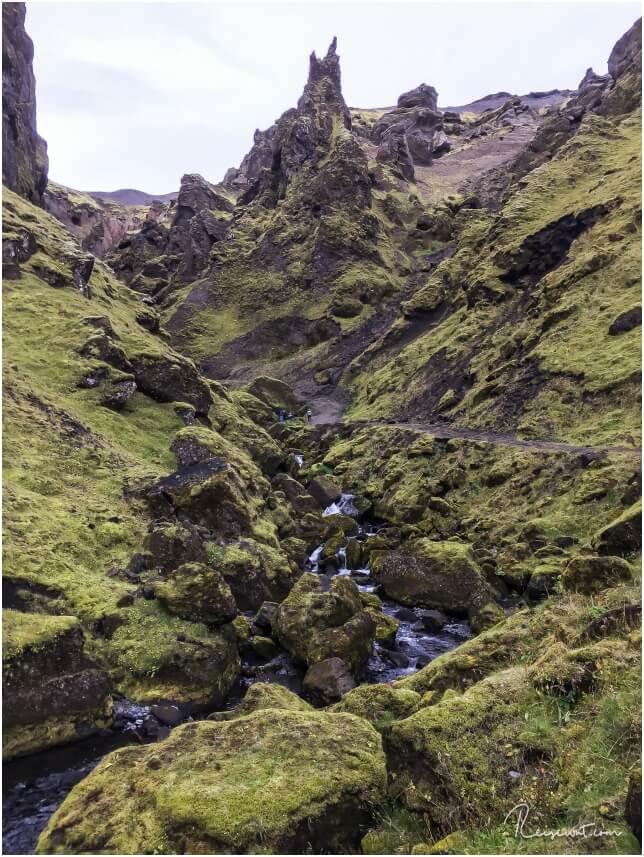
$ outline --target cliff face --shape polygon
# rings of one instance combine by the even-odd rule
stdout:
[[[33,72],[33,43],[25,31],[25,3],[2,3],[3,53],[2,57],[3,71],[3,183],[19,194],[32,202],[41,205],[47,181],[48,162],[46,142],[37,134],[36,123],[35,79]]]

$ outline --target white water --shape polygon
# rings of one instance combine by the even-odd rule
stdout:
[[[294,457],[295,461],[300,469],[301,468],[302,468],[304,464],[304,457],[300,454],[295,454]]]
[[[351,494],[342,494],[338,501],[328,506],[323,512],[323,516],[329,516],[337,514],[342,514],[354,517],[358,516],[359,512],[353,503],[355,495]]]

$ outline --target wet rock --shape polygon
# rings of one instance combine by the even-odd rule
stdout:
[[[167,726],[174,726],[181,722],[185,716],[179,707],[171,704],[160,704],[151,706],[150,710],[151,714],[158,719],[162,723]]]
[[[326,508],[340,498],[341,494],[341,489],[326,476],[319,476],[310,481],[307,487],[307,490],[319,504],[322,508]]]
[[[184,563],[169,574],[167,578],[154,585],[154,594],[164,605],[168,611],[183,618],[215,625],[226,623],[237,615],[237,605],[228,585],[219,571],[206,565],[197,563]]]
[[[362,559],[362,546],[361,542],[354,538],[348,540],[345,554],[347,567],[350,569],[357,569],[361,568],[363,560]]]
[[[262,603],[253,620],[254,625],[262,629],[271,630],[276,618],[277,612],[279,608],[278,602],[266,601]]]
[[[219,570],[230,587],[240,610],[259,610],[263,603],[267,601],[278,602],[285,598],[299,575],[300,571],[281,550],[261,543],[249,538],[245,538],[212,552],[209,558],[210,563]]]
[[[273,640],[267,637],[261,636],[255,636],[250,639],[249,644],[250,649],[261,659],[268,660],[274,658],[278,651],[277,647]]]
[[[13,610],[3,610],[3,720],[4,724],[3,757],[9,758],[80,739],[110,725],[112,706],[109,676],[89,659],[84,652],[84,637],[76,617],[21,613]]]
[[[33,70],[33,44],[25,30],[25,3],[3,4],[2,17],[3,49],[2,53],[3,83],[2,164],[3,184],[35,204],[40,205],[47,182],[48,161],[46,142],[37,134],[35,82]]]
[[[325,521],[326,531],[329,536],[340,533],[344,535],[355,533],[358,529],[358,525],[355,519],[347,515],[339,513],[325,516],[324,521]]]
[[[278,683],[257,681],[250,686],[243,700],[231,710],[214,712],[208,716],[208,720],[221,721],[234,720],[265,709],[300,711],[312,711],[312,707],[299,696]]]
[[[280,605],[274,629],[281,644],[299,660],[310,665],[332,657],[338,657],[345,661],[354,674],[358,673],[370,656],[376,632],[374,621],[362,604],[359,591],[354,583],[346,577],[334,577],[328,591],[322,591],[319,576],[306,572],[300,577],[287,597]]]
[[[275,853],[314,851],[350,852],[356,850],[376,808],[383,802],[386,783],[385,761],[379,735],[366,720],[346,714],[329,714],[325,712],[266,709],[227,722],[203,721],[178,726],[164,742],[146,747],[126,748],[105,758],[91,774],[73,789],[61,808],[54,814],[39,843],[40,851],[146,853],[154,850],[160,841],[172,853],[269,851]],[[161,762],[159,767],[149,764],[153,758]]]
[[[419,611],[418,616],[419,625],[426,631],[430,633],[434,633],[439,631],[447,624],[449,620],[446,614],[439,610],[429,610],[425,611]]]
[[[355,682],[351,673],[344,661],[337,657],[333,657],[313,664],[308,670],[304,678],[304,690],[308,697],[317,705],[321,706],[330,704],[339,700],[347,693],[355,687]]]
[[[582,593],[587,595],[596,594],[607,587],[632,580],[632,568],[623,558],[616,556],[579,556],[571,559],[565,568],[562,575],[562,582],[564,589]]]

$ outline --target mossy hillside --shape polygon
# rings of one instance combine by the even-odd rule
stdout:
[[[466,440],[441,440],[393,426],[377,426],[354,431],[350,437],[336,441],[323,458],[324,464],[332,469],[345,490],[365,497],[372,502],[375,515],[397,525],[411,525],[416,536],[427,535],[435,539],[455,538],[495,551],[496,576],[509,578],[518,573],[530,574],[544,559],[544,554],[556,563],[590,545],[600,528],[619,516],[630,504],[630,492],[638,490],[637,460],[615,455],[587,463],[577,456],[493,445]]]
[[[638,111],[619,122],[589,115],[583,120],[579,133],[548,162],[529,174],[498,216],[472,213],[471,224],[460,232],[456,255],[441,264],[432,277],[443,284],[452,313],[443,321],[413,333],[413,339],[394,356],[375,357],[373,363],[363,357],[346,378],[356,397],[351,413],[354,418],[420,411],[422,396],[431,409],[450,386],[456,390],[458,403],[449,409],[450,419],[461,424],[518,428],[528,434],[599,443],[640,437],[632,387],[636,382],[639,329],[611,336],[608,331],[613,320],[638,302],[633,287],[639,276],[638,206],[640,129]],[[535,282],[513,281],[525,242],[562,217],[595,209],[601,213],[573,242],[563,263],[544,273]],[[520,380],[524,384],[534,382],[533,394],[508,409],[508,398]],[[407,313],[423,306],[423,290],[411,300]],[[403,330],[412,323],[402,321]]]
[[[150,519],[148,507],[138,498],[138,488],[176,469],[170,444],[184,424],[171,403],[159,403],[137,391],[128,402],[120,414],[100,405],[101,388],[83,389],[78,386],[81,377],[101,366],[101,362],[79,356],[79,350],[96,329],[84,319],[108,317],[115,334],[114,342],[128,354],[171,355],[163,341],[144,330],[135,320],[142,307],[136,295],[112,277],[110,270],[97,261],[90,278],[91,298],[87,299],[74,287],[67,259],[79,254],[78,246],[60,223],[7,190],[5,194],[5,236],[16,236],[26,229],[35,236],[38,251],[22,265],[20,279],[4,279],[5,430],[4,435],[5,547],[4,576],[15,585],[26,609],[77,616],[85,629],[89,653],[110,668],[119,682],[142,685],[154,675],[156,688],[164,683],[158,676],[210,638],[206,627],[168,616],[158,605],[118,606],[133,588],[120,575],[110,576],[110,569],[126,567],[133,554],[141,550]],[[67,286],[52,289],[38,274],[55,266],[63,272]],[[148,638],[156,637],[163,645],[151,646]],[[104,628],[118,628],[111,640]],[[258,469],[252,465],[252,478],[258,477]],[[183,636],[194,644],[177,642]],[[222,646],[216,637],[212,646]]]
[[[619,830],[622,840],[601,843],[590,849],[627,854],[634,843],[621,815],[630,768],[637,762],[639,743],[639,678],[636,667],[638,643],[611,641],[599,663],[592,688],[576,696],[544,692],[528,680],[522,667],[496,672],[461,695],[446,695],[444,700],[392,725],[386,739],[390,763],[403,770],[398,785],[403,802],[412,810],[428,814],[434,838],[462,829],[465,839],[462,853],[474,853],[484,842],[484,853],[495,853],[492,842],[504,839],[503,852],[509,849],[515,822],[503,823],[507,812],[517,803],[525,800],[533,810],[530,826],[553,829],[593,823]],[[519,846],[522,853],[559,853],[543,837]],[[574,853],[588,853],[587,841],[569,844]]]
[[[363,826],[383,799],[386,782],[385,764],[379,736],[366,721],[350,715],[280,709],[266,709],[226,722],[207,721],[180,726],[162,743],[151,747],[120,750],[106,757],[88,778],[77,785],[52,819],[39,841],[38,853],[80,853],[99,849],[124,853],[195,853],[212,850],[221,853],[275,853],[322,848],[340,852],[357,844]]]

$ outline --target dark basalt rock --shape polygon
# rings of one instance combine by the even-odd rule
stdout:
[[[317,663],[310,667],[304,677],[304,691],[314,704],[322,706],[337,702],[347,693],[356,687],[355,681],[345,662],[341,658],[333,657]]]
[[[376,157],[378,161],[389,164],[400,175],[409,182],[414,179],[414,164],[430,165],[435,157],[449,150],[451,145],[443,129],[443,114],[437,108],[437,93],[434,87],[422,84],[415,89],[400,96],[397,109],[383,114],[375,124],[373,129],[372,138],[379,146]]]
[[[3,83],[2,92],[3,100],[2,166],[3,184],[37,205],[41,205],[47,181],[48,162],[46,142],[37,134],[35,82],[33,70],[33,44],[25,30],[25,3],[2,3],[2,17],[3,53],[2,57]]]
[[[219,571],[207,565],[196,563],[184,563],[162,581],[154,585],[154,594],[164,605],[168,611],[180,617],[193,621],[200,621],[210,625],[219,625],[230,621],[237,615],[237,605],[229,587]]]
[[[5,611],[3,617],[7,638],[11,640],[14,627],[19,638],[34,639],[18,649],[8,645],[3,652],[3,691],[2,695],[4,731],[3,754],[8,757],[81,738],[109,725],[111,717],[110,681],[108,675],[85,655],[83,633],[76,619],[68,616],[54,617]]]
[[[642,22],[640,17],[631,27],[616,43],[611,52],[608,59],[608,71],[613,80],[618,80],[623,74],[632,69],[641,70],[642,40]]]
[[[423,83],[414,89],[400,95],[398,99],[397,106],[404,109],[418,107],[423,107],[435,111],[437,110],[437,102],[438,94],[436,89],[432,86]]]
[[[638,306],[621,313],[611,324],[608,331],[609,335],[614,336],[630,331],[642,325],[642,306]]]

